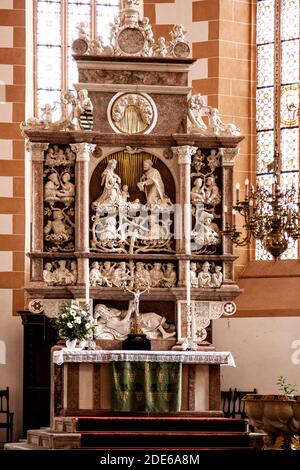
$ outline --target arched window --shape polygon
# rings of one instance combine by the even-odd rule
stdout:
[[[283,188],[294,186],[299,188],[299,67],[299,60],[300,48],[299,44],[300,26],[299,18],[300,12],[300,0],[257,0],[257,88],[256,97],[257,115],[256,119],[257,125],[257,183],[266,187],[272,187],[272,165],[274,154],[274,134],[278,131],[276,135],[280,136],[279,148],[281,155],[281,184]],[[282,258],[298,258],[298,242],[290,242],[288,250],[283,254]],[[261,244],[258,242],[256,253],[258,259],[269,259]],[[280,108],[276,111],[276,102],[280,102]],[[278,100],[274,99],[276,93]]]
[[[77,82],[77,69],[72,57],[71,45],[73,40],[78,37],[77,25],[81,22],[85,23],[87,32],[94,38],[100,35],[105,45],[109,44],[109,24],[114,22],[114,18],[118,16],[120,8],[120,0],[36,0],[35,19],[35,67],[36,111],[47,103],[53,103],[59,100],[61,90],[73,88],[73,83]]]

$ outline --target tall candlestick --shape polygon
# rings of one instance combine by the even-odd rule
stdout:
[[[186,300],[187,306],[190,306],[191,304],[191,283],[190,266],[190,260],[187,260],[187,265],[186,270],[187,268],[186,275],[186,285],[187,295]]]

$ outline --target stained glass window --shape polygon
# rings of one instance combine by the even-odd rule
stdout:
[[[272,173],[272,164],[274,157],[274,128],[276,124],[274,90],[278,90],[278,95],[280,99],[280,142],[281,164],[281,186],[285,188],[293,186],[298,188],[299,184],[299,94],[300,86],[299,67],[300,45],[299,37],[300,33],[300,0],[257,0],[257,90],[256,94],[257,102],[257,114],[256,118],[257,132],[257,183],[270,188],[273,180]],[[298,243],[290,241],[288,250],[283,254],[282,259],[298,258]],[[261,243],[257,243],[256,254],[257,259],[270,259]],[[281,62],[275,64],[275,46],[280,45]],[[280,28],[275,28],[277,23]],[[279,69],[277,74],[275,67]],[[275,13],[279,11],[279,15]]]
[[[71,43],[78,35],[76,25],[80,22],[84,22],[86,31],[94,38],[98,36],[102,38],[104,45],[108,45],[110,36],[109,26],[119,14],[121,0],[36,0],[36,36],[35,40],[36,48],[36,112],[47,103],[53,103],[59,100],[60,91],[66,89],[73,89],[73,84],[78,81],[76,64],[72,57]]]

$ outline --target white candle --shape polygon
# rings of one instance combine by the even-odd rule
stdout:
[[[89,271],[89,260],[86,260],[87,264],[86,269],[85,288],[85,300],[86,304],[89,304],[90,300],[90,288]]]
[[[191,305],[191,283],[190,266],[190,260],[187,260],[187,267],[186,278],[187,296],[186,300],[187,304],[187,305]]]
[[[236,202],[240,201],[239,200],[239,196],[240,184],[238,183],[236,183]]]
[[[245,180],[245,197],[248,197],[249,181],[249,180],[247,177]]]

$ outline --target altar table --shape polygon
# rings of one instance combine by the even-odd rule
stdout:
[[[142,362],[177,363],[182,364],[181,385],[181,411],[208,411],[220,411],[220,365],[235,366],[234,360],[230,352],[207,351],[135,351],[113,350],[82,350],[78,349],[71,351],[55,346],[52,351],[51,398],[51,417],[58,416],[93,416],[106,412],[113,411],[112,398],[112,379],[110,367],[110,362]]]

